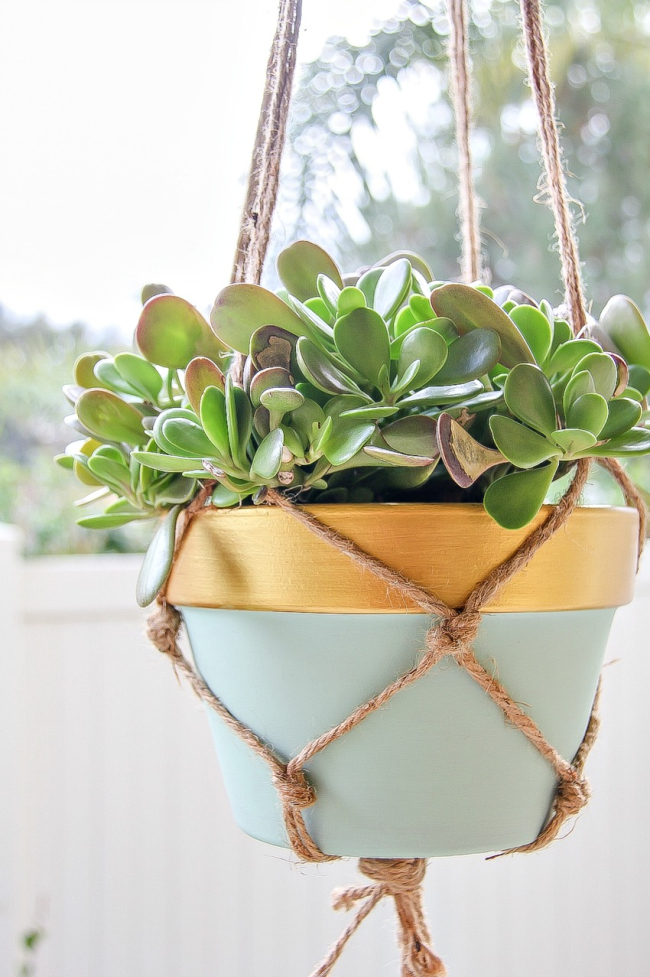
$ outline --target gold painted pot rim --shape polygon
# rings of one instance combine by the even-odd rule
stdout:
[[[232,510],[207,509],[194,517],[174,565],[167,589],[168,599],[176,605],[271,611],[338,613],[422,613],[421,609],[351,561],[282,510],[268,506],[247,506]],[[361,548],[456,607],[461,607],[476,584],[513,553],[527,536],[542,523],[553,506],[545,506],[527,528],[513,531],[500,528],[478,503],[365,503],[308,505],[303,508],[358,544]],[[491,612],[517,612],[591,609],[620,606],[632,600],[638,548],[638,514],[634,508],[614,506],[578,506],[563,526],[484,610]]]

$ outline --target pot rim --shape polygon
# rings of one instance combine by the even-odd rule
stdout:
[[[272,506],[250,506],[232,510],[206,509],[193,519],[175,562],[167,589],[168,599],[176,605],[271,611],[339,613],[423,613],[420,609],[318,537],[284,511]],[[545,505],[532,522],[522,530],[506,530],[496,524],[480,503],[329,503],[300,506],[352,540],[364,550],[441,597],[454,607],[461,607],[475,585],[516,550],[555,506]],[[632,600],[638,548],[638,512],[629,506],[578,505],[563,528],[549,540],[485,610],[491,613],[590,609],[619,606]]]

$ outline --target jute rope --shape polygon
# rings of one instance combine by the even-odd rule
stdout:
[[[293,758],[282,757],[234,715],[202,679],[183,654],[179,644],[181,616],[161,592],[149,623],[149,636],[158,649],[169,657],[177,674],[184,675],[194,691],[254,753],[267,763],[280,800],[289,844],[300,860],[322,862],[336,858],[322,851],[308,832],[303,813],[316,802],[316,793],[307,776],[306,767],[315,756],[449,656],[487,693],[508,722],[527,738],[554,769],[559,783],[551,815],[537,838],[515,851],[534,851],[554,840],[566,820],[579,812],[588,800],[589,790],[582,768],[598,729],[597,698],[584,738],[573,763],[562,758],[527,714],[515,703],[496,677],[481,666],[471,648],[480,626],[482,610],[568,520],[578,501],[588,475],[589,460],[581,460],[566,493],[541,526],[532,532],[515,553],[479,582],[462,608],[456,609],[367,553],[274,490],[268,490],[265,503],[277,506],[350,559],[414,602],[433,617],[419,661],[382,691],[358,707],[347,719],[310,742]],[[232,281],[259,282],[275,204],[301,11],[301,0],[281,0],[278,25],[269,62],[268,78],[253,155],[250,179]],[[382,898],[393,897],[398,916],[403,977],[445,977],[445,966],[429,947],[430,937],[422,907],[422,884],[426,868],[426,859],[363,859],[358,868],[372,883],[335,892],[334,908],[359,908],[332,950],[310,977],[328,977],[350,937]],[[559,147],[554,104],[538,0],[521,0],[532,81],[540,116],[544,163],[558,230],[563,271],[574,331],[579,331],[585,321],[577,249],[572,231]],[[461,163],[461,213],[464,276],[472,280],[480,276],[480,249],[477,202],[472,183],[469,137],[470,119],[467,42],[464,0],[452,0],[452,63]],[[617,461],[600,461],[620,483],[627,501],[640,511],[640,550],[645,536],[645,509],[640,495]],[[214,483],[207,483],[185,511],[176,542],[176,555],[194,518],[207,504]]]
[[[482,279],[482,263],[479,216],[479,204],[474,183],[471,144],[472,114],[471,107],[470,70],[467,22],[467,0],[449,0],[450,22],[449,48],[448,53],[450,65],[451,92],[454,109],[456,138],[458,153],[459,220],[461,237],[461,270],[463,279],[467,284]]]
[[[547,193],[554,218],[561,261],[562,275],[573,333],[578,334],[587,321],[586,311],[577,241],[574,233],[556,116],[554,89],[550,77],[549,59],[544,36],[540,0],[520,0],[530,83],[532,88],[539,120],[539,134],[545,173],[544,191]]]

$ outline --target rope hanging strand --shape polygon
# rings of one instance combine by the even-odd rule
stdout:
[[[455,120],[455,130],[458,153],[458,175],[459,207],[458,211],[461,239],[461,269],[463,281],[469,283],[482,279],[483,268],[480,233],[480,206],[473,180],[473,167],[471,147],[472,109],[470,82],[471,78],[467,21],[467,0],[449,0],[450,30],[448,52],[450,64],[450,84]]]
[[[573,333],[577,335],[587,322],[587,316],[576,235],[574,233],[556,115],[556,107],[554,91],[550,76],[549,57],[544,35],[540,0],[520,0],[529,77],[539,120],[539,137],[545,173],[545,187],[554,218],[561,261],[562,275]]]
[[[236,249],[232,278],[233,283],[245,282],[259,284],[270,237],[272,218],[277,199],[281,159],[286,137],[288,113],[296,64],[296,53],[302,13],[302,0],[280,0],[277,27],[268,62],[265,88],[252,156],[247,192]]]

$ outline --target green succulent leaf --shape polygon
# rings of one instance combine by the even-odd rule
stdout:
[[[610,401],[608,408],[608,418],[599,435],[600,440],[607,440],[616,438],[637,425],[643,413],[641,405],[637,402],[625,397]]]
[[[93,435],[101,440],[123,442],[133,445],[140,445],[149,439],[142,425],[142,416],[136,408],[122,400],[118,395],[108,390],[100,389],[88,389],[77,399],[76,414],[83,427]]]
[[[561,448],[565,455],[575,457],[577,453],[585,451],[595,445],[597,440],[595,436],[590,432],[585,430],[574,428],[569,428],[555,431],[552,435],[554,442]]]
[[[589,354],[580,360],[576,368],[576,372],[586,371],[590,373],[594,382],[595,392],[601,395],[607,401],[613,396],[618,384],[618,372],[616,363],[610,355],[600,352]]]
[[[374,308],[374,300],[377,284],[384,271],[383,267],[376,267],[369,270],[360,277],[355,285],[362,291],[366,298],[366,303],[368,307]]]
[[[206,357],[196,357],[189,362],[185,373],[184,382],[186,394],[194,412],[200,417],[200,408],[202,395],[208,387],[216,387],[223,391],[225,387],[225,378],[222,372],[214,362]]]
[[[397,313],[392,326],[392,332],[396,339],[391,345],[391,356],[396,359],[397,352],[394,348],[397,343],[399,338],[412,329],[417,323],[417,318],[409,306],[405,306]]]
[[[431,295],[431,303],[437,315],[451,319],[458,331],[463,334],[479,329],[489,329],[497,333],[501,343],[500,363],[508,367],[513,367],[519,363],[535,363],[535,358],[527,343],[509,316],[490,298],[470,286],[454,283],[450,283],[435,289]]]
[[[426,458],[429,464],[439,453],[436,436],[436,422],[432,418],[422,415],[415,415],[406,417],[393,421],[382,429],[381,433],[389,448],[404,454]]]
[[[349,422],[345,423],[339,420],[338,423],[333,424],[332,431],[325,445],[321,446],[327,460],[335,467],[343,464],[355,455],[368,441],[375,431],[375,426],[369,423]]]
[[[650,453],[650,431],[640,427],[633,427],[632,429],[605,442],[598,444],[579,454],[578,456],[585,456],[622,458]]]
[[[431,320],[433,311],[429,295],[419,295],[415,294],[410,297],[408,307],[412,313],[416,322],[427,322]]]
[[[514,307],[509,314],[511,318],[523,336],[537,363],[542,364],[546,360],[551,348],[553,336],[553,330],[550,322],[544,312],[530,305],[519,305]]]
[[[501,342],[498,334],[489,327],[463,334],[449,345],[446,361],[436,376],[437,382],[441,384],[460,384],[469,382],[487,374],[499,361],[501,354]]]
[[[563,403],[564,415],[567,417],[574,402],[579,398],[589,393],[595,393],[595,386],[592,375],[588,371],[584,370],[574,374],[566,385],[563,396]]]
[[[155,367],[141,356],[128,352],[117,353],[114,359],[115,368],[121,377],[145,399],[155,403],[162,389],[163,379],[161,375]]]
[[[166,581],[171,569],[174,553],[176,524],[181,510],[181,506],[175,506],[169,510],[156,531],[145,556],[136,586],[136,599],[139,606],[146,607],[153,601]]]
[[[152,298],[161,294],[173,294],[172,289],[163,284],[155,284],[151,283],[144,286],[141,292],[141,302],[143,306]]]
[[[331,357],[309,340],[303,337],[297,343],[297,355],[300,368],[307,380],[317,388],[327,393],[343,394],[350,393],[364,396],[357,384],[340,370]]]
[[[586,339],[569,339],[557,348],[546,365],[545,371],[549,376],[575,370],[582,359],[589,354],[601,354],[602,350],[597,343]]]
[[[629,385],[638,390],[645,398],[650,392],[650,371],[644,367],[637,364],[634,364],[629,367]]]
[[[203,428],[197,419],[191,419],[184,417],[167,417],[163,414],[161,418],[161,432],[166,443],[170,444],[175,448],[174,453],[188,457],[209,457],[213,452],[212,442],[206,435]]]
[[[542,370],[538,366],[525,363],[515,366],[509,373],[504,386],[505,401],[510,411],[520,420],[540,433],[546,435],[552,434],[557,428],[556,410],[552,388]]]
[[[202,457],[184,457],[176,456],[150,451],[133,451],[131,457],[135,459],[138,463],[156,471],[169,472],[184,472],[196,470],[201,467]]]
[[[353,419],[378,420],[392,416],[398,412],[399,408],[395,406],[389,406],[377,404],[357,407],[342,412],[339,416]]]
[[[492,482],[485,493],[484,502],[485,509],[494,520],[504,528],[514,530],[523,528],[534,518],[543,504],[558,466],[558,462],[554,459],[538,468],[506,474]]]
[[[152,363],[172,369],[184,369],[195,356],[205,356],[216,361],[227,349],[217,338],[207,322],[193,305],[176,295],[163,294],[152,297],[143,307],[136,330],[136,343],[143,356]]]
[[[404,338],[401,344],[397,366],[399,378],[403,376],[407,370],[415,361],[419,361],[419,366],[410,385],[414,387],[420,387],[439,373],[444,366],[448,356],[448,348],[443,338],[436,332],[426,327],[419,326],[411,330]]]
[[[577,398],[572,405],[567,415],[567,427],[585,430],[598,438],[608,418],[608,404],[604,397],[595,392],[585,394]]]
[[[650,371],[650,332],[638,308],[631,299],[623,295],[616,295],[609,300],[602,312],[599,321],[600,327],[615,345],[629,363],[638,364]]]
[[[257,448],[251,466],[251,477],[256,476],[266,480],[273,480],[281,468],[284,443],[284,434],[281,428],[276,428],[265,437]]]
[[[211,499],[212,505],[218,508],[229,508],[238,504],[241,500],[241,495],[231,490],[222,484],[217,484],[212,494]]]
[[[338,317],[343,316],[357,309],[366,307],[366,299],[364,293],[358,288],[354,286],[347,286],[340,291],[337,306],[334,314]]]
[[[75,384],[80,387],[88,389],[98,387],[103,387],[104,385],[97,377],[94,371],[97,363],[102,360],[110,358],[110,354],[104,351],[95,351],[80,355],[75,362],[73,369],[73,373]]]
[[[561,452],[557,446],[546,438],[515,420],[509,417],[495,414],[489,419],[490,428],[496,447],[506,459],[519,468],[526,469],[533,468],[552,457],[560,456]]]
[[[318,276],[326,276],[341,289],[343,285],[340,273],[332,258],[322,248],[308,241],[299,240],[280,252],[277,261],[278,275],[290,294],[294,296],[302,302],[318,294]]]
[[[252,432],[253,414],[250,400],[243,389],[233,384],[230,373],[226,380],[225,394],[228,437],[231,457],[237,466],[244,471],[248,469],[247,453],[246,449]]]
[[[302,320],[289,306],[273,293],[257,285],[249,284],[232,284],[223,289],[218,295],[212,310],[210,320],[214,331],[219,339],[228,346],[243,353],[248,353],[252,334],[262,327],[271,325],[279,327],[296,336],[306,335],[308,331]]]
[[[376,386],[379,382],[379,375],[383,367],[389,368],[390,360],[390,343],[386,323],[376,311],[364,307],[357,308],[337,320],[334,329],[334,339],[338,350],[345,360],[359,373]]]
[[[319,295],[333,317],[338,314],[338,302],[342,287],[326,275],[320,274],[317,280],[317,286]]]
[[[124,379],[116,367],[112,357],[108,357],[99,360],[96,364],[94,370],[97,381],[95,385],[132,397],[137,397],[139,393],[138,389]]]
[[[85,516],[78,519],[77,523],[80,527],[88,529],[99,529],[97,530],[118,528],[134,521],[141,521],[145,519],[151,518],[151,514],[141,513],[130,514],[126,513],[114,513],[110,514],[101,514]]]
[[[261,395],[261,404],[266,407],[269,411],[280,414],[284,414],[298,409],[304,402],[305,398],[296,388],[274,387],[263,391]]]
[[[408,296],[410,290],[412,274],[412,268],[408,258],[399,258],[383,269],[375,288],[372,303],[373,309],[385,320],[390,320]]]
[[[262,403],[261,397],[265,390],[273,388],[283,387],[293,389],[293,383],[292,378],[287,370],[280,367],[274,367],[262,370],[254,375],[251,382],[249,394],[253,407],[257,407]]]
[[[226,409],[226,399],[225,394],[218,386],[208,386],[203,393],[200,404],[200,418],[203,429],[221,457],[230,462],[231,456]]]
[[[462,400],[484,392],[484,388],[480,381],[476,380],[466,383],[435,386],[427,386],[401,399],[399,403],[399,407],[428,407],[436,405],[440,406]]]

